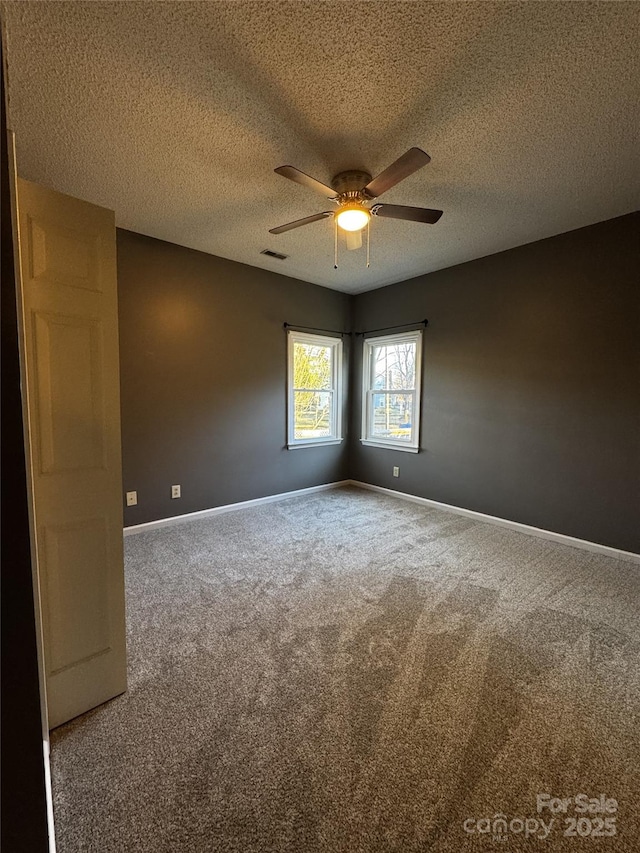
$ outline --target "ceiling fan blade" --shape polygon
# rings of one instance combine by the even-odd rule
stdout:
[[[413,147],[400,157],[364,187],[364,191],[369,198],[376,198],[422,167],[428,164],[431,158],[423,151],[417,147]]]
[[[273,170],[278,174],[322,194],[329,198],[335,198],[338,194],[335,190],[303,172],[290,165],[284,165]]]
[[[362,229],[357,231],[345,231],[346,245],[348,250],[355,250],[361,248],[362,244]]]
[[[303,218],[269,230],[269,233],[276,234],[280,234],[307,224],[312,223],[333,215],[333,211],[326,211],[321,213],[316,214]]]
[[[444,211],[417,207],[401,205],[378,204],[371,207],[371,213],[377,216],[382,217],[426,223],[427,224],[434,224],[439,220]]]

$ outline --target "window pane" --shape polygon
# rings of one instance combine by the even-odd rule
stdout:
[[[415,341],[395,344],[378,346],[373,347],[372,359],[373,369],[373,389],[382,389],[409,390],[415,388],[415,367],[416,345]]]
[[[294,391],[294,439],[311,439],[331,436],[331,408],[332,394],[327,392]]]
[[[330,389],[332,384],[332,347],[299,342],[294,343],[294,387],[310,389]]]
[[[374,393],[370,396],[372,401],[371,424],[371,438],[377,438],[411,442],[413,398],[413,394]]]

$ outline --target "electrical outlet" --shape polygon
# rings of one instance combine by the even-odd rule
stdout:
[[[399,477],[399,467],[395,466],[393,468],[393,477]]]
[[[181,497],[181,486],[179,485],[172,485],[171,490],[171,495],[172,499]]]
[[[132,506],[137,505],[137,491],[127,491],[126,494],[126,506]]]

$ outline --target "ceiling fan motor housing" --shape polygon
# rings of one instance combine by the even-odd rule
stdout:
[[[362,192],[364,187],[372,180],[372,176],[368,173],[362,170],[348,170],[340,173],[333,178],[331,184],[341,198],[340,201],[349,201],[364,200],[368,197]]]

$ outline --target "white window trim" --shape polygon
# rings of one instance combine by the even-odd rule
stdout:
[[[362,422],[361,443],[366,446],[378,447],[400,451],[415,453],[419,452],[420,446],[422,365],[422,329],[409,332],[366,339],[363,340],[362,403]],[[375,390],[371,388],[372,363],[371,359],[373,347],[412,341],[416,343],[415,379],[414,398],[412,416],[412,435],[410,443],[399,439],[380,439],[371,437],[370,424],[371,411],[370,400]]]
[[[342,369],[343,347],[342,337],[323,336],[289,330],[287,336],[288,359],[287,388],[288,411],[287,416],[287,449],[291,450],[312,447],[338,445],[343,441],[342,430],[342,410],[343,406],[342,391]],[[294,346],[295,342],[332,347],[332,389],[317,389],[322,391],[330,390],[334,401],[331,416],[331,435],[315,438],[295,439],[295,416],[294,393]]]

